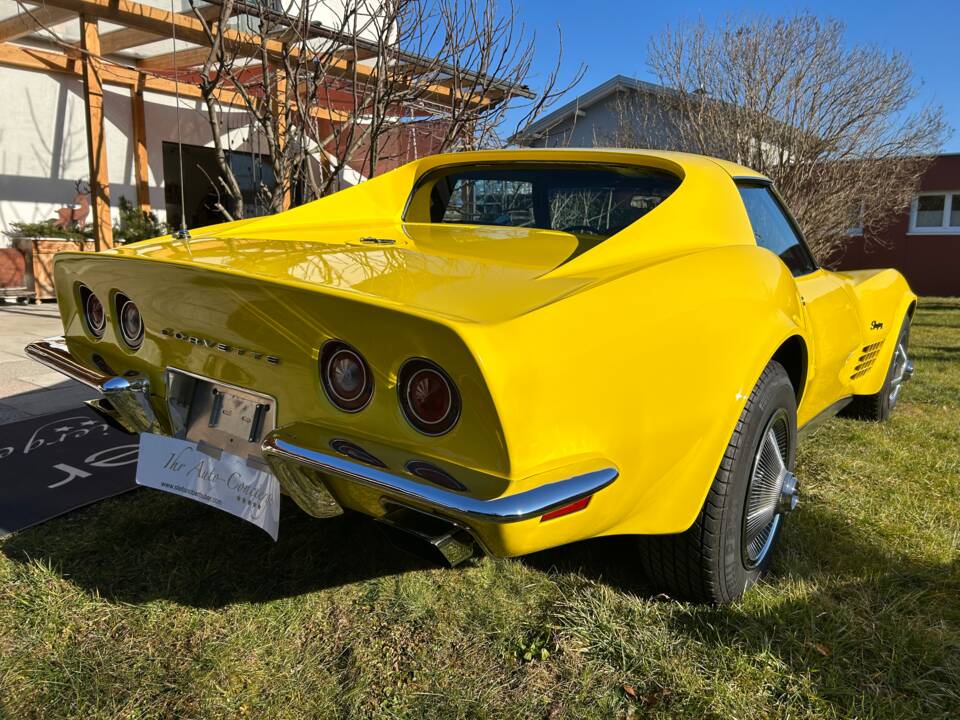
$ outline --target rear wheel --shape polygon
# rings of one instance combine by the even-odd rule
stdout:
[[[683,534],[641,537],[641,558],[648,576],[660,589],[679,599],[720,604],[735,600],[757,581],[766,569],[781,532],[785,514],[795,508],[797,501],[797,482],[792,472],[796,448],[796,401],[793,387],[784,368],[778,362],[771,362],[765,369],[746,403],[700,513],[691,527]]]
[[[909,380],[913,373],[913,365],[908,355],[909,343],[910,317],[906,316],[897,337],[897,341],[883,385],[878,393],[870,395],[859,395],[854,397],[852,401],[844,410],[843,415],[864,420],[881,422],[888,420],[900,397],[904,383]]]

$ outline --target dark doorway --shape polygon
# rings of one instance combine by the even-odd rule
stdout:
[[[226,218],[215,207],[220,201],[232,215],[235,210],[234,203],[224,192],[218,181],[219,172],[214,148],[183,144],[182,148],[185,215],[188,229],[224,222]],[[267,214],[268,210],[258,191],[261,186],[272,188],[276,180],[269,157],[261,154],[228,151],[226,156],[240,187],[244,203],[244,217],[253,217]],[[162,147],[167,223],[174,228],[179,228],[184,210],[181,206],[178,145],[174,142],[163,142]]]

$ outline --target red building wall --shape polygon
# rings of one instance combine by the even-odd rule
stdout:
[[[909,234],[909,209],[907,209],[880,234],[877,243],[861,237],[852,238],[843,257],[836,264],[837,269],[855,269],[893,267],[902,272],[915,292],[922,295],[960,296],[960,234]],[[960,191],[960,154],[950,154],[937,157],[921,181],[921,191]]]

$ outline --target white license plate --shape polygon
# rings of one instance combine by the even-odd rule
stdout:
[[[136,483],[192,499],[228,512],[256,525],[277,539],[279,521],[280,487],[275,477],[261,466],[250,464],[247,460],[199,442],[141,432],[136,478]]]

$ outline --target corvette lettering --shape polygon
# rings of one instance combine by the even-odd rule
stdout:
[[[229,354],[261,360],[274,365],[281,364],[278,357],[257,351],[231,345],[207,338],[191,335],[169,328],[165,328],[160,332],[164,335],[181,341],[215,350]]]

